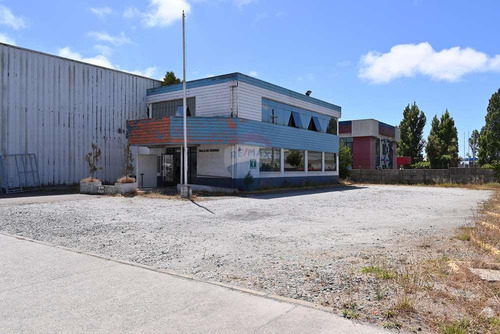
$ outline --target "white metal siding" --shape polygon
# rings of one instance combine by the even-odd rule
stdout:
[[[187,89],[187,97],[196,97],[196,116],[204,117],[223,116],[231,116],[231,91],[230,86],[234,83],[230,82],[228,83],[223,83],[195,88]],[[157,94],[147,97],[147,103],[152,103],[182,98],[183,94],[182,90],[171,92],[161,94]]]
[[[158,81],[20,48],[0,44],[0,154],[36,153],[38,160],[41,182],[46,185],[57,184],[72,184],[87,176],[88,173],[84,157],[91,147],[91,143],[97,143],[102,151],[100,166],[104,169],[96,175],[105,181],[113,182],[121,175],[123,152],[123,148],[126,143],[126,121],[130,119],[146,118],[146,89],[161,85]]]
[[[318,105],[294,98],[252,85],[247,83],[239,82],[238,85],[238,117],[259,121],[261,121],[262,111],[262,99],[263,97],[287,104],[323,114],[340,118],[340,113]]]

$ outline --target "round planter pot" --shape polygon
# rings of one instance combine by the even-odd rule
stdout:
[[[137,190],[137,182],[133,182],[135,183],[115,183],[115,188],[117,193],[122,194],[126,194],[134,192]]]
[[[85,194],[97,194],[99,193],[99,189],[102,185],[102,182],[97,180],[93,182],[80,182],[80,193]]]

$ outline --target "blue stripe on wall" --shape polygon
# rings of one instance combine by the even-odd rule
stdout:
[[[236,118],[224,117],[189,117],[187,121],[188,141],[193,144],[226,144],[230,145],[241,144],[290,149],[338,153],[339,147],[339,137],[335,135],[268,123]],[[183,135],[183,126],[182,117],[171,117],[171,126],[170,130],[171,140],[176,143],[182,143]]]
[[[219,84],[235,80],[243,82],[287,96],[324,107],[341,113],[341,107],[334,104],[323,101],[285,88],[280,86],[275,85],[265,81],[239,73],[232,73],[224,75],[201,79],[187,82],[187,89],[202,87],[212,85]],[[183,84],[176,84],[174,85],[165,86],[149,89],[147,91],[147,95],[149,96],[182,90]]]

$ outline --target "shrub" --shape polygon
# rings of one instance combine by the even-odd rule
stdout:
[[[101,151],[97,144],[92,143],[92,147],[90,152],[85,156],[85,160],[87,163],[90,177],[83,180],[81,181],[84,182],[92,182],[96,179],[94,179],[95,172],[101,169],[102,169],[102,167],[98,167],[98,163],[100,159],[101,155]]]
[[[422,161],[410,165],[410,168],[415,169],[430,169],[430,162],[426,161]]]
[[[349,147],[345,146],[342,140],[340,140],[339,155],[339,175],[340,179],[346,179],[350,174],[350,168],[352,165],[352,155],[351,151]]]

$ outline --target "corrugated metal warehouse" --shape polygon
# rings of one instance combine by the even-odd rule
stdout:
[[[87,166],[84,157],[94,142],[102,149],[102,156],[100,165],[103,169],[97,173],[97,177],[107,182],[114,182],[122,173],[123,149],[127,143],[126,134],[126,120],[147,118],[146,105],[146,90],[162,85],[159,81],[135,75],[0,43],[0,155],[35,153],[37,157],[40,180],[43,185],[74,184],[88,175]]]

